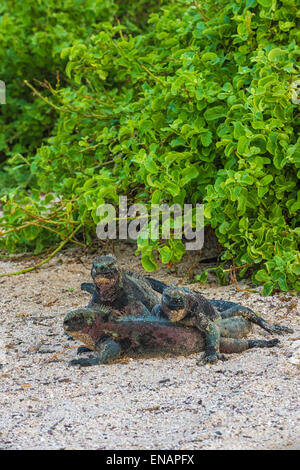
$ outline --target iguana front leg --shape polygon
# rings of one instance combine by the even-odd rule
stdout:
[[[165,313],[162,308],[160,304],[159,304],[154,307],[153,308],[151,312],[151,316],[158,318],[169,319],[169,318]]]
[[[94,357],[77,359],[70,361],[69,366],[78,365],[85,367],[89,366],[102,364],[106,364],[112,361],[118,357],[121,352],[121,348],[119,344],[113,340],[109,339],[100,339],[96,345],[95,350],[98,356]]]
[[[206,344],[205,349],[205,354],[202,362],[211,364],[215,363],[219,360],[226,360],[226,356],[220,353],[220,331],[215,323],[210,321],[210,322],[205,332],[205,340]]]
[[[102,303],[101,298],[95,287],[96,286],[92,283],[82,283],[81,286],[81,290],[89,293],[92,294],[92,297],[88,305],[88,307],[92,307],[95,305],[103,304]]]
[[[211,364],[216,362],[219,360],[226,360],[225,354],[220,354],[220,331],[216,323],[210,320],[200,309],[196,309],[193,314],[192,318],[192,322],[195,327],[199,329],[205,336],[205,341],[206,345],[205,348],[205,354],[203,360],[204,363],[209,363]],[[197,363],[200,364],[200,361]]]
[[[292,329],[287,327],[275,324],[270,323],[258,315],[250,309],[236,304],[236,305],[222,312],[221,311],[221,315],[222,319],[236,316],[240,316],[252,323],[256,324],[271,334],[278,334],[293,333]]]

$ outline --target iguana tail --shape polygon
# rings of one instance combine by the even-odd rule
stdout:
[[[150,277],[145,277],[145,278],[154,290],[162,294],[164,289],[169,286],[163,282],[152,278]]]

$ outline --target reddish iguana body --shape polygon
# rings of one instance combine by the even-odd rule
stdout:
[[[134,357],[141,357],[175,355],[187,355],[198,352],[204,351],[207,345],[205,336],[195,328],[173,323],[165,318],[154,316],[148,313],[140,316],[123,316],[116,319],[114,314],[101,307],[88,308],[76,310],[66,315],[64,322],[64,328],[66,333],[76,339],[83,342],[88,348],[97,352],[97,358],[83,358],[71,361],[71,365],[87,366],[106,363],[110,362],[123,355]],[[216,324],[220,334],[220,351],[224,353],[237,353],[253,347],[271,347],[277,344],[279,340],[264,341],[248,340],[242,337],[251,331],[251,324],[245,319],[237,317],[233,318],[216,320]]]

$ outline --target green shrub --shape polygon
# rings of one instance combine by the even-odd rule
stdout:
[[[236,266],[248,265],[239,271],[242,277],[251,266],[253,282],[264,283],[263,294],[270,294],[275,287],[284,290],[299,288],[299,255],[297,250],[300,195],[296,185],[299,174],[299,107],[292,102],[292,82],[299,77],[299,33],[296,0],[260,0],[210,1],[203,3],[182,1],[167,1],[160,11],[151,15],[148,26],[142,32],[130,31],[124,18],[121,25],[116,22],[102,22],[100,31],[61,49],[60,60],[66,63],[66,83],[51,88],[51,104],[57,117],[50,137],[45,139],[32,159],[25,161],[21,154],[8,162],[12,173],[16,165],[28,167],[37,187],[30,194],[20,191],[12,193],[5,209],[6,220],[2,230],[12,230],[2,240],[2,246],[14,251],[19,247],[34,248],[38,251],[66,236],[76,224],[83,224],[84,239],[89,241],[95,232],[97,206],[104,202],[118,202],[118,195],[128,194],[129,202],[205,203],[206,223],[212,226],[225,249],[223,260],[234,260]],[[181,240],[138,240],[143,266],[149,270],[157,268],[157,256],[164,262],[177,262],[185,252]],[[52,221],[52,228],[58,220],[59,235],[37,225],[15,231],[14,227],[31,222],[27,210]],[[40,198],[45,192],[49,195],[41,207]],[[55,195],[62,203],[50,204]]]
[[[32,90],[24,83],[24,79],[34,85],[38,82],[50,81],[54,87],[65,86],[73,84],[65,75],[66,60],[61,58],[61,50],[66,47],[87,41],[90,36],[100,31],[106,22],[116,22],[116,18],[124,18],[126,26],[131,32],[136,32],[146,24],[145,3],[150,11],[159,7],[159,2],[141,0],[129,6],[115,0],[67,0],[42,2],[34,0],[6,0],[0,4],[0,37],[1,41],[0,58],[0,79],[5,80],[7,92],[7,105],[1,106],[0,123],[1,128],[0,147],[0,165],[9,157],[19,153],[26,157],[31,157],[44,140],[51,135],[57,119],[57,110],[32,94]],[[28,179],[32,180],[29,172],[24,165],[20,166],[14,161],[14,165],[5,167],[6,172],[0,175],[0,194],[5,192],[6,188],[20,184],[25,188],[28,184]],[[49,92],[43,88],[44,96],[49,96]]]

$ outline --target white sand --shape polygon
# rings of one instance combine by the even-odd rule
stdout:
[[[236,301],[250,307],[270,321],[294,327],[294,334],[280,337],[280,346],[272,349],[253,349],[211,366],[196,366],[197,356],[139,360],[129,360],[113,364],[86,368],[68,367],[68,361],[76,356],[76,348],[63,352],[65,348],[80,344],[68,340],[63,331],[62,324],[65,313],[88,302],[89,295],[80,291],[80,283],[91,279],[89,273],[91,257],[69,252],[59,256],[39,270],[21,276],[0,278],[0,359],[1,367],[0,400],[0,449],[273,449],[300,448],[299,417],[299,351],[300,337],[297,298],[289,294],[280,294],[265,298],[256,293],[238,292],[234,286],[223,287],[195,284],[193,288],[200,290],[209,298],[219,298]],[[33,263],[22,259],[17,262],[0,261],[0,272],[14,271]],[[124,266],[141,271],[139,261],[127,249],[120,254]],[[153,276],[168,282],[182,282],[162,269]],[[271,338],[266,332],[255,326],[252,337]]]

